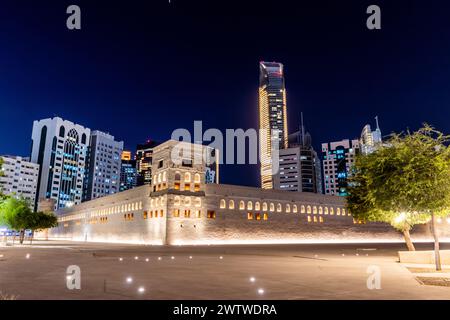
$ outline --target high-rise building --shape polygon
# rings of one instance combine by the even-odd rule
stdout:
[[[375,117],[376,123],[376,129],[372,132],[370,124],[365,125],[362,131],[360,139],[360,149],[362,154],[368,154],[373,152],[376,148],[382,144],[382,140],[381,131],[379,127],[378,121],[378,117]]]
[[[271,189],[274,187],[273,176],[276,172],[275,167],[272,166],[272,157],[274,149],[283,149],[288,147],[287,109],[286,104],[286,93],[284,75],[283,64],[275,62],[260,62],[259,95],[259,123],[260,131],[259,142],[261,165],[261,187],[265,189]]]
[[[135,188],[137,185],[137,181],[138,175],[136,165],[136,160],[131,160],[131,151],[123,151],[121,159],[120,182],[120,191],[123,191]]]
[[[41,198],[50,198],[55,200],[55,209],[67,207],[81,203],[82,199],[83,186],[87,151],[89,145],[90,129],[63,119],[57,117],[33,121],[31,162],[36,163],[40,165],[40,170],[38,178],[38,186],[36,202]]]
[[[97,130],[92,132],[89,145],[83,194],[83,201],[87,201],[92,199],[101,197],[119,192],[120,184],[121,157],[123,148],[123,141],[116,141],[114,136]]]
[[[153,149],[161,143],[149,139],[146,143],[142,144],[138,144],[136,150],[136,166],[138,174],[138,179],[137,184],[138,186],[146,184],[151,184],[152,180],[152,172],[151,174],[152,167],[152,163]]]
[[[288,148],[279,150],[279,169],[278,173],[274,175],[274,189],[299,192],[303,192],[322,193],[322,184],[320,170],[320,163],[316,151],[313,149],[311,135],[305,131],[303,123],[303,116],[302,114],[300,130],[288,136]]]
[[[39,172],[39,164],[29,162],[29,159],[18,156],[12,156],[6,155],[0,157],[3,161],[0,176],[0,192],[1,192],[7,195],[11,195],[24,198],[30,203],[30,207],[34,209],[36,201],[36,196]]]
[[[324,184],[325,194],[331,195],[347,196],[347,179],[351,168],[354,164],[356,154],[359,152],[359,140],[355,139],[352,140],[346,139],[341,141],[326,143],[322,144],[323,165],[324,179]]]

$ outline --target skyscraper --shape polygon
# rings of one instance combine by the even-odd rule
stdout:
[[[136,160],[131,160],[131,151],[123,151],[121,159],[120,182],[120,191],[123,191],[131,189],[137,186],[137,181],[138,175],[136,167]]]
[[[288,148],[287,110],[286,103],[286,94],[283,65],[276,62],[260,62],[259,97],[259,123],[260,131],[259,142],[261,165],[261,187],[265,189],[271,189],[274,187],[273,176],[276,172],[275,168],[272,164],[272,160],[273,150]]]
[[[152,164],[153,148],[159,145],[159,142],[149,140],[143,144],[138,144],[136,150],[136,166],[138,174],[138,179],[137,184],[138,186],[146,184],[151,184],[152,180],[152,172],[151,174]]]
[[[18,197],[22,197],[28,201],[32,210],[35,206],[36,200],[37,183],[39,174],[39,164],[28,162],[28,158],[24,158],[19,156],[10,156],[0,156],[0,158],[4,161],[1,169],[0,180],[0,192],[4,193],[4,194]]]
[[[85,171],[86,158],[90,135],[90,129],[63,119],[57,117],[33,121],[31,162],[39,164],[40,168],[38,179],[38,187],[36,199],[36,205],[40,198],[50,198],[55,200],[55,209],[67,207],[81,203],[82,199],[83,186]]]
[[[359,152],[359,139],[348,140],[350,139],[345,139],[340,141],[327,143],[322,143],[323,166],[325,187],[325,194],[333,195],[346,196],[347,194],[347,179],[351,168],[354,164],[356,154]]]
[[[378,117],[375,117],[376,123],[376,129],[372,132],[370,124],[365,125],[362,131],[360,139],[360,145],[361,153],[364,154],[368,154],[373,152],[382,142],[381,130],[380,130],[378,122]]]
[[[288,136],[288,148],[279,150],[279,169],[278,173],[274,175],[274,188],[280,190],[300,192],[322,193],[322,184],[320,171],[321,169],[320,162],[316,152],[313,148],[311,136],[305,129],[303,122],[303,115],[301,115],[301,123],[300,130]]]
[[[120,178],[121,158],[123,147],[123,141],[116,141],[113,135],[96,130],[92,132],[90,139],[86,168],[86,173],[83,194],[83,201],[86,201],[119,192],[120,184]]]

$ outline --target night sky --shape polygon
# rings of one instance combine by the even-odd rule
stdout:
[[[408,128],[416,129],[425,121],[450,134],[450,4],[446,1],[414,1],[410,0],[382,1],[218,1],[163,0],[135,1],[87,1],[1,0],[0,9],[0,154],[30,155],[32,120],[58,116],[91,128],[109,132],[125,142],[126,148],[134,150],[136,144],[149,139],[167,141],[175,128],[186,128],[193,131],[193,120],[203,120],[203,128],[258,128],[258,75],[260,60],[283,62],[285,66],[289,130],[294,131],[298,126],[300,111],[304,113],[305,123],[318,151],[322,142],[359,137],[362,127],[378,115],[383,135]],[[221,182],[248,185],[259,185],[258,166],[235,166],[221,167]],[[71,4],[80,5],[82,13],[82,30],[70,32],[66,27],[66,7]],[[371,4],[380,5],[382,12],[382,30],[371,31],[366,28],[366,7]]]

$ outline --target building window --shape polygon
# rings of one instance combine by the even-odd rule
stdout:
[[[162,182],[166,182],[167,178],[167,175],[165,170],[162,175]]]
[[[191,198],[189,197],[185,197],[184,200],[184,205],[186,206],[190,206],[191,204]]]
[[[322,223],[323,223],[323,217],[321,216],[319,216],[319,222]]]
[[[180,210],[178,209],[174,209],[173,212],[173,217],[174,217],[178,218],[180,214]]]
[[[163,217],[164,215],[164,214],[163,210],[160,210],[160,217]]]
[[[199,175],[197,172],[194,176],[194,183],[200,183],[201,181],[200,173]]]
[[[313,218],[314,223],[315,222],[317,222],[317,217],[315,215]]]
[[[263,218],[266,222],[268,219],[268,214],[266,213],[264,213]]]
[[[180,181],[181,180],[181,176],[179,172],[176,172],[174,179],[176,181]]]
[[[298,211],[298,209],[297,205],[294,204],[293,207],[293,213],[297,213]]]
[[[327,215],[328,215],[328,207],[324,207],[324,214]]]
[[[201,210],[197,210],[196,213],[196,218],[201,218]]]
[[[330,213],[330,215],[334,215],[334,210],[332,206],[329,211]]]
[[[200,184],[194,184],[194,190],[195,192],[199,192],[200,190]]]
[[[215,219],[216,218],[216,214],[215,211],[209,210],[207,212],[207,218],[211,219]]]
[[[282,207],[280,203],[278,203],[277,206],[277,212],[282,212]]]
[[[220,202],[220,207],[221,209],[225,209],[226,207],[226,201],[223,199],[221,199]]]
[[[179,206],[181,203],[180,197],[179,196],[175,196],[174,201],[174,205],[175,205]]]
[[[307,213],[310,214],[311,214],[311,206],[308,205],[307,208]]]
[[[263,211],[267,211],[268,209],[267,203],[265,202],[263,202],[262,209]]]
[[[342,215],[344,215],[345,217],[346,213],[346,211],[343,207],[342,211]]]
[[[286,213],[290,213],[291,211],[291,209],[290,204],[286,204],[286,211],[285,209]]]
[[[317,214],[317,207],[315,206],[313,206],[313,214]]]
[[[323,213],[323,211],[322,206],[319,206],[318,211],[318,212],[321,216]]]
[[[253,220],[253,213],[249,212],[247,214],[247,219],[249,220]]]
[[[179,182],[175,182],[174,185],[174,189],[176,190],[180,190],[180,183]]]
[[[186,218],[190,218],[191,213],[190,210],[184,210],[184,217]]]
[[[184,188],[185,191],[190,191],[190,184],[189,183],[185,183]]]
[[[275,208],[274,203],[270,203],[269,208],[270,206],[270,211],[273,212],[275,211]]]
[[[260,202],[255,202],[255,210],[259,211],[260,209]]]
[[[301,213],[305,213],[305,206],[303,205],[301,205]]]
[[[184,178],[184,182],[186,183],[190,183],[191,181],[191,174],[188,172],[186,172]]]
[[[240,201],[239,204],[239,208],[240,210],[244,210],[245,208],[245,202],[244,201]]]
[[[261,220],[261,218],[260,213],[256,213],[256,218],[255,216],[256,220]]]
[[[229,209],[233,210],[235,207],[234,200],[229,200],[229,207],[228,205]]]
[[[340,215],[341,214],[340,209],[341,208],[337,208],[336,211],[336,215]]]
[[[308,215],[307,218],[308,223],[311,222],[311,216]]]
[[[147,211],[144,211],[143,214],[143,219],[147,219],[148,218],[148,214]]]
[[[253,203],[250,201],[248,201],[247,204],[247,210],[252,210],[253,208]]]
[[[196,207],[200,207],[201,205],[201,198],[200,197],[196,197],[195,200],[195,205]]]

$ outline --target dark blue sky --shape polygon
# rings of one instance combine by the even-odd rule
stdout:
[[[117,1],[32,1],[2,0],[0,7],[0,154],[29,155],[32,121],[56,115],[91,128],[106,131],[125,141],[127,148],[134,149],[135,145],[148,139],[167,140],[175,128],[183,127],[192,130],[194,120],[203,120],[204,128],[249,128],[258,126],[257,100],[259,60],[283,62],[285,66],[290,132],[297,128],[300,110],[304,112],[307,129],[311,132],[315,146],[319,148],[321,142],[358,137],[364,125],[378,115],[383,134],[410,128],[415,129],[424,121],[450,134],[450,21],[448,17],[450,6],[447,1],[282,1],[191,1],[187,0]],[[222,182],[249,185],[258,185],[258,168],[254,166],[222,166]],[[82,9],[82,31],[66,30],[66,6],[77,3]],[[366,7],[377,3],[382,9],[382,30],[371,31],[366,28]]]

